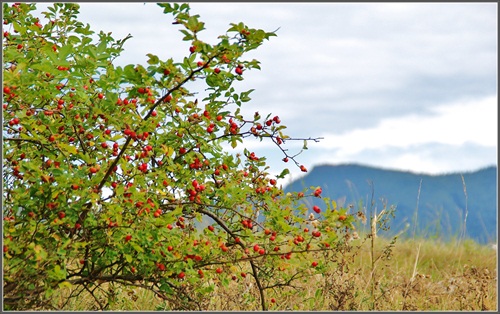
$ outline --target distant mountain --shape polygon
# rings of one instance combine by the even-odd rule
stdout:
[[[360,203],[365,209],[365,213],[369,217],[370,204],[374,201],[378,213],[382,208],[382,199],[386,200],[388,205],[396,205],[395,217],[391,223],[391,229],[388,236],[404,230],[406,224],[410,222],[410,226],[404,235],[412,237],[414,228],[415,214],[417,214],[417,235],[428,237],[436,237],[446,240],[458,237],[466,220],[466,236],[480,243],[497,242],[497,167],[493,166],[473,172],[462,173],[465,183],[466,194],[460,173],[453,173],[441,175],[431,175],[383,169],[353,164],[344,165],[323,165],[314,167],[306,176],[292,182],[285,188],[286,192],[303,190],[304,187],[321,186],[323,190],[322,196],[330,198],[345,206],[354,205],[353,211],[357,211]],[[320,205],[320,199],[307,199],[310,205]],[[417,209],[417,196],[419,200]]]

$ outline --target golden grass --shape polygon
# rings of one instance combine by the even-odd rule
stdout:
[[[462,311],[497,311],[497,252],[488,246],[482,246],[468,240],[460,244],[436,242],[431,240],[409,240],[398,242],[388,251],[391,241],[377,237],[372,248],[370,241],[356,240],[351,242],[353,249],[338,256],[338,262],[329,262],[324,275],[315,274],[311,268],[311,277],[302,282],[297,282],[295,291],[299,291],[300,297],[289,293],[292,289],[275,291],[267,290],[266,295],[269,309],[277,311],[294,310],[331,310],[392,311]],[[211,282],[213,291],[201,296],[198,303],[205,311],[261,311],[258,292],[250,276],[230,282],[226,288],[218,281]],[[168,302],[160,299],[151,292],[132,287],[124,288],[114,286],[117,301],[108,309],[127,311],[172,310]],[[93,300],[89,295],[82,294],[77,298],[68,302],[62,310],[96,310]],[[54,299],[54,303],[62,305],[67,300],[68,290]],[[372,253],[375,258],[382,257],[372,264]],[[270,302],[271,298],[276,299],[275,303]]]

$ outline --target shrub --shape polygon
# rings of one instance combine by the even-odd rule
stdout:
[[[242,154],[232,154],[223,147],[243,145],[249,138],[271,141],[298,167],[307,171],[283,146],[292,139],[282,132],[286,129],[277,115],[242,116],[241,110],[250,100],[251,90],[238,93],[233,85],[244,79],[246,71],[259,69],[259,61],[243,59],[247,52],[256,49],[276,33],[251,28],[242,23],[234,24],[213,45],[198,39],[198,33],[205,28],[198,15],[190,15],[188,4],[160,3],[166,15],[171,15],[190,46],[183,61],[165,60],[148,53],[147,66],[137,65],[115,66],[113,62],[120,54],[128,37],[115,41],[110,33],[96,32],[77,20],[79,5],[71,3],[55,3],[44,13],[46,22],[34,18],[35,4],[4,4],[3,65],[4,122],[3,205],[4,309],[57,309],[63,306],[50,299],[59,289],[71,289],[70,299],[88,293],[95,302],[94,309],[107,309],[114,301],[113,286],[132,286],[150,290],[168,302],[171,309],[203,309],[204,294],[212,290],[215,278],[224,285],[241,273],[251,277],[258,289],[260,307],[267,310],[266,292],[292,286],[294,281],[311,275],[311,252],[332,250],[355,219],[326,199],[318,215],[299,200],[303,197],[322,197],[317,186],[299,193],[285,195],[275,181],[288,175],[287,168],[277,177],[269,175],[266,158],[244,149]],[[205,83],[207,96],[198,100],[190,89],[194,81]],[[311,232],[302,232],[307,222]],[[300,295],[300,291],[289,289],[289,293]]]

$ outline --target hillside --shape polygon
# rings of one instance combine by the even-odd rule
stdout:
[[[460,230],[463,225],[467,204],[466,235],[480,243],[496,242],[497,236],[497,168],[492,166],[473,172],[463,173],[467,195],[467,202],[460,172],[441,175],[431,175],[383,169],[351,164],[344,165],[326,165],[316,166],[304,177],[289,184],[284,190],[289,191],[298,191],[311,186],[323,186],[323,197],[329,197],[344,205],[353,204],[355,209],[359,207],[361,201],[368,215],[372,200],[371,196],[373,187],[373,200],[379,212],[382,207],[382,199],[387,201],[387,205],[396,205],[395,218],[391,224],[391,233],[396,233],[404,229],[407,222],[411,224],[405,235],[413,236],[415,213],[417,213],[417,234],[426,237],[437,237],[447,240],[460,234]],[[417,212],[417,201],[420,183],[421,186]],[[314,204],[320,204],[318,200],[312,200]]]

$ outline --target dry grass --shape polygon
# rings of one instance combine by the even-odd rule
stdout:
[[[324,274],[315,274],[311,268],[311,276],[307,281],[297,283],[297,289],[288,292],[300,292],[300,298],[284,291],[266,291],[270,310],[284,311],[289,310],[320,310],[407,311],[423,310],[430,311],[497,311],[497,252],[488,246],[483,246],[467,241],[460,244],[435,242],[431,240],[409,240],[395,243],[377,237],[372,249],[370,238],[351,241],[352,249],[347,252],[338,252],[334,262],[323,260],[327,264]],[[230,281],[226,288],[218,280],[210,283],[214,290],[203,295],[199,301],[204,310],[217,311],[261,311],[258,292],[250,277]],[[114,287],[117,300],[109,310],[139,311],[158,310],[171,310],[169,303],[156,297],[153,293],[139,289]],[[63,310],[95,310],[92,299],[83,294],[65,306]],[[65,302],[66,293],[62,293],[53,301],[60,304]],[[377,259],[372,269],[372,255]],[[277,303],[271,303],[270,298],[275,298]]]

